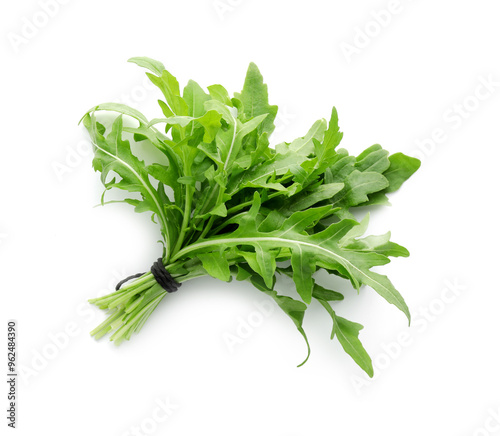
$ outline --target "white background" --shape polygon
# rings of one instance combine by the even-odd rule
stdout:
[[[1,117],[0,181],[2,202],[0,218],[1,312],[4,332],[9,318],[18,320],[20,370],[18,434],[83,435],[171,434],[262,435],[477,435],[499,434],[500,384],[498,254],[498,184],[500,92],[500,6],[496,0],[401,0],[395,12],[390,0],[326,1],[205,0],[195,1],[65,0],[47,16],[38,0],[3,3],[0,19],[2,57],[0,73]],[[342,284],[348,298],[337,306],[337,313],[366,326],[360,337],[374,360],[377,375],[370,382],[336,342],[329,341],[330,319],[315,305],[307,312],[305,324],[313,350],[309,363],[298,369],[306,348],[291,322],[278,311],[261,317],[255,304],[268,300],[251,286],[205,278],[186,283],[181,291],[164,299],[139,336],[118,348],[105,340],[96,342],[87,334],[104,316],[84,301],[110,290],[121,277],[147,269],[160,252],[157,229],[145,215],[134,214],[125,204],[96,208],[102,190],[78,121],[87,109],[104,101],[122,101],[142,110],[151,118],[159,114],[155,101],[160,95],[145,84],[143,70],[125,61],[134,55],[158,58],[184,85],[190,77],[204,86],[219,82],[233,92],[241,90],[248,62],[257,62],[269,86],[271,102],[281,107],[275,143],[303,135],[317,118],[328,117],[333,103],[339,112],[345,147],[355,154],[374,143],[423,158],[422,168],[391,200],[393,207],[372,211],[371,233],[393,232],[393,239],[409,248],[412,257],[398,260],[383,268],[406,299],[415,320],[409,329],[403,315],[368,288],[359,295]],[[230,349],[224,340],[250,318],[260,322],[241,343]],[[157,404],[169,400],[169,417],[164,420]],[[489,92],[480,83],[492,81]],[[434,134],[439,143],[428,142]]]

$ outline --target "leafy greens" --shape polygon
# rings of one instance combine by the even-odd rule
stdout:
[[[95,147],[94,169],[99,172],[106,191],[115,187],[133,194],[122,201],[134,206],[136,212],[148,212],[160,227],[163,246],[162,263],[179,284],[196,277],[209,275],[224,281],[245,280],[273,299],[290,318],[306,341],[309,355],[309,344],[303,326],[304,314],[312,300],[317,300],[332,318],[331,338],[337,337],[343,348],[368,375],[373,376],[372,361],[359,340],[360,325],[339,316],[333,306],[345,297],[338,291],[327,289],[316,283],[314,275],[320,268],[348,280],[356,290],[366,284],[410,318],[409,310],[402,297],[386,276],[371,271],[372,267],[388,264],[390,257],[410,255],[406,249],[390,240],[390,234],[363,237],[368,225],[367,218],[358,223],[351,211],[354,207],[388,203],[387,194],[397,190],[419,167],[420,162],[399,152],[391,155],[379,145],[369,147],[357,157],[338,147],[343,135],[339,130],[337,111],[333,108],[329,122],[318,120],[302,138],[270,148],[270,140],[278,107],[269,104],[267,87],[256,65],[250,64],[242,91],[233,97],[220,85],[209,86],[206,93],[195,81],[189,81],[181,93],[178,81],[160,62],[142,57],[129,60],[148,70],[147,76],[161,91],[164,98],[158,101],[163,116],[150,120],[133,108],[118,103],[106,103],[93,107],[82,119]],[[111,332],[111,339],[118,344],[140,330],[148,318],[167,293],[156,281],[151,273],[146,273],[115,292],[89,302],[109,311],[109,317],[91,333],[98,339]],[[135,151],[152,145],[161,151],[162,161],[147,165],[132,152],[131,142]],[[293,298],[279,294],[274,288],[279,275],[293,279],[297,295]],[[111,125],[98,121],[98,111],[118,113]]]

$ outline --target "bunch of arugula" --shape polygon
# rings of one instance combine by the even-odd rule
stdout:
[[[358,338],[362,326],[337,315],[331,304],[343,299],[342,293],[322,287],[314,281],[314,273],[320,269],[349,280],[356,291],[366,284],[410,317],[407,305],[387,277],[371,271],[372,267],[389,263],[389,257],[410,255],[406,249],[390,240],[390,234],[363,237],[368,224],[367,218],[357,222],[350,210],[356,207],[388,203],[386,194],[396,191],[419,167],[420,161],[400,153],[391,155],[379,145],[371,146],[356,157],[337,147],[342,139],[335,107],[328,122],[317,120],[304,137],[270,147],[269,138],[274,129],[277,106],[269,105],[267,88],[256,64],[250,64],[242,91],[231,98],[222,85],[209,86],[207,94],[195,81],[189,81],[181,94],[178,81],[157,61],[142,57],[129,60],[149,70],[148,77],[162,92],[164,99],[158,101],[164,117],[149,120],[137,110],[121,104],[108,103],[95,106],[82,118],[95,146],[94,169],[100,172],[105,191],[116,188],[135,193],[135,197],[122,200],[135,207],[135,212],[149,212],[161,228],[163,247],[163,265],[178,283],[208,275],[224,281],[245,280],[273,299],[291,319],[306,341],[309,355],[310,347],[303,326],[304,314],[312,300],[317,300],[333,319],[332,339],[336,336],[343,348],[368,375],[374,375],[371,360]],[[109,317],[91,333],[97,338],[112,332],[111,340],[119,343],[141,329],[148,318],[167,293],[156,281],[151,273],[145,273],[119,290],[89,302],[109,311]],[[131,141],[135,151],[153,144],[163,154],[161,162],[147,165],[132,152]],[[297,294],[295,298],[278,294],[274,288],[278,274],[293,279]],[[121,114],[107,127],[97,120],[97,111],[108,111]]]

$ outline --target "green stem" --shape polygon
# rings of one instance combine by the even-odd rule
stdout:
[[[139,278],[128,283],[126,287],[99,298],[88,300],[93,304],[104,310],[108,311],[109,315],[105,321],[91,331],[91,335],[98,339],[110,333],[111,335],[110,339],[118,345],[124,340],[130,339],[131,335],[140,331],[140,330],[154,310],[167,293],[156,281],[151,273],[147,273]],[[188,269],[187,274],[179,275],[173,274],[176,281],[182,283],[194,278],[206,275],[206,272],[200,268],[196,268],[191,271]],[[181,262],[175,262],[164,267],[169,271],[176,270]]]
[[[251,206],[253,204],[253,200],[241,203],[227,210],[227,219],[218,226],[213,232],[216,233],[225,227],[227,220],[234,218],[234,215],[244,209]],[[216,217],[212,216],[201,234],[198,239],[202,239],[206,237],[208,233],[211,229]],[[267,197],[266,201],[284,194],[280,191],[277,191]]]
[[[149,272],[148,272],[136,279],[127,283],[120,287],[120,290],[123,291],[133,286],[134,287],[138,285],[140,285],[151,280],[152,276],[153,275]]]
[[[186,196],[185,207],[183,216],[183,220],[180,233],[175,247],[172,254],[175,255],[182,247],[191,216],[191,212],[193,196],[193,190],[191,185],[186,185]]]
[[[203,239],[211,228],[215,220],[215,216],[213,215],[212,215],[203,230],[199,238],[197,239]]]
[[[202,232],[199,238],[199,239],[203,239],[210,230],[217,216],[213,215],[212,215],[209,220]],[[216,204],[217,205],[221,202],[224,195],[225,189],[222,188],[222,186],[219,186],[217,199]]]
[[[231,208],[227,211],[228,216],[240,211],[241,210],[252,205],[253,203],[253,198],[252,200],[242,203],[239,204]],[[270,194],[264,202],[271,199],[284,194],[280,191],[277,191],[272,194]]]
[[[231,216],[230,219],[227,219],[220,224],[213,230],[213,234],[216,234],[226,227],[228,225],[229,225],[231,220],[235,218],[244,214],[246,212],[241,212],[241,213]]]
[[[211,199],[212,200],[215,189],[211,191],[209,195],[206,196],[205,195],[199,211],[196,215],[202,215],[206,212],[207,206],[211,205],[210,204]],[[192,240],[194,235],[198,232],[195,230],[197,226],[202,220],[201,218],[196,218],[198,219],[194,220],[192,228],[193,230],[192,234],[190,236],[190,240]],[[195,239],[199,239],[199,236],[198,238]]]
[[[175,255],[182,247],[188,226],[190,222],[192,205],[193,197],[193,186],[186,184],[185,206],[184,208],[183,219],[180,233],[175,246],[171,255]],[[184,168],[183,175],[188,177],[191,176],[191,168],[186,164],[186,160],[184,158]],[[180,128],[181,143],[186,137],[185,132],[185,128]],[[168,263],[169,258],[165,259]]]

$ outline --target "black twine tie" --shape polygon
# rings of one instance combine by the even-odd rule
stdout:
[[[158,258],[153,264],[150,271],[158,284],[168,293],[176,292],[181,285],[181,284],[175,281],[175,280],[165,268],[162,261],[162,258]],[[122,285],[126,282],[132,279],[140,277],[146,273],[137,273],[126,278],[120,281],[116,286],[116,290],[119,290]]]

